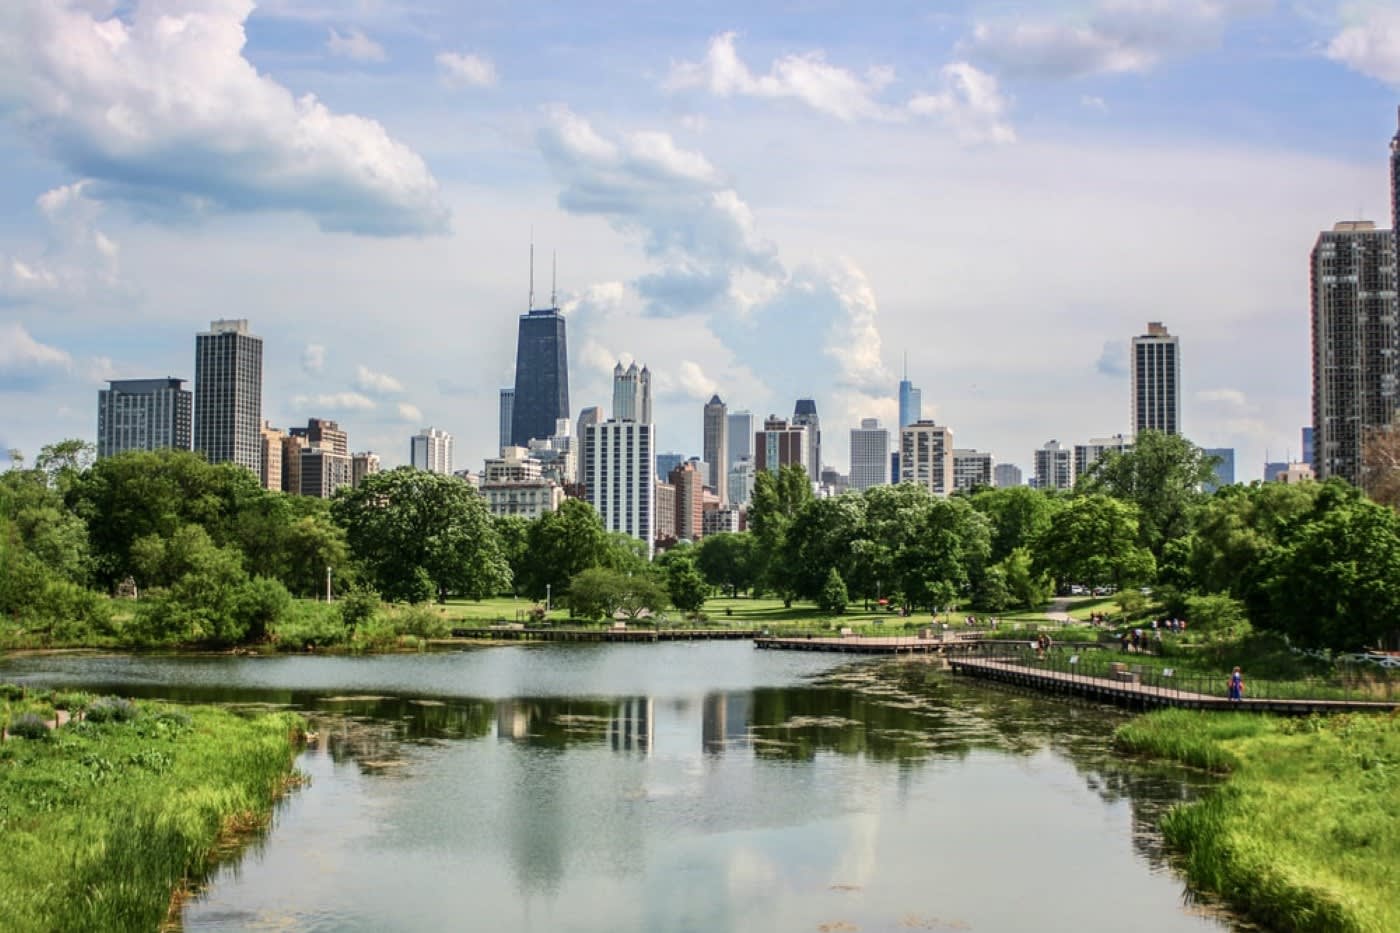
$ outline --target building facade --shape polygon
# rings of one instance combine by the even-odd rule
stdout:
[[[811,475],[811,470],[807,459],[810,455],[806,426],[792,424],[771,414],[764,422],[763,429],[755,434],[754,443],[755,454],[754,465],[757,472],[767,471],[776,474],[785,466],[796,465],[801,467]]]
[[[519,321],[515,380],[512,401],[510,445],[527,448],[530,439],[550,437],[558,418],[570,418],[566,329],[565,320],[557,308],[530,309]]]
[[[728,503],[728,472],[729,468],[728,417],[727,407],[716,393],[704,407],[702,449],[704,460],[708,466],[708,476],[705,483],[716,493],[722,503]]]
[[[501,388],[499,392],[498,435],[498,448],[503,448],[512,445],[512,441],[514,397],[514,388]]]
[[[921,485],[937,496],[948,496],[954,491],[954,462],[953,433],[951,429],[928,420],[921,420],[901,428],[900,469],[900,482]]]
[[[1377,230],[1370,221],[1342,222],[1320,235],[1312,252],[1311,289],[1314,455],[1318,480],[1339,477],[1359,485],[1362,471],[1362,447],[1368,431],[1391,425],[1396,414],[1397,347],[1395,245],[1392,230]]]
[[[849,483],[853,490],[862,491],[873,486],[886,485],[889,479],[889,458],[890,450],[888,429],[880,427],[878,419],[866,418],[861,421],[860,427],[850,430],[850,454]]]
[[[730,472],[741,459],[753,460],[753,441],[756,428],[752,412],[745,411],[730,411],[727,417],[727,428],[728,458],[726,466]]]
[[[728,478],[728,488],[731,505],[742,507],[747,505],[752,496],[754,479],[754,464],[752,460],[746,457],[735,462],[729,471]]]
[[[1131,412],[1134,435],[1149,430],[1175,435],[1181,433],[1180,422],[1181,369],[1179,339],[1171,335],[1161,322],[1148,322],[1148,333],[1132,338],[1131,375]]]
[[[300,453],[300,495],[330,499],[340,488],[353,486],[353,465],[351,456],[326,446],[312,445],[302,449]]]
[[[289,434],[306,440],[306,446],[318,446],[327,448],[340,455],[349,456],[348,433],[342,430],[336,421],[318,418],[309,418],[306,426],[290,428]]]
[[[613,375],[612,418],[621,421],[637,421],[643,423],[652,423],[652,408],[651,375],[649,369],[644,366],[639,369],[634,360],[627,369],[623,369],[620,362],[616,364]]]
[[[1072,484],[1075,483],[1108,453],[1123,453],[1131,449],[1132,441],[1124,435],[1119,434],[1110,437],[1092,438],[1083,444],[1075,445],[1073,449],[1073,463]]]
[[[955,449],[953,453],[954,469],[954,490],[970,491],[981,488],[991,488],[993,484],[994,459],[991,453],[978,451],[974,449]]]
[[[814,483],[819,482],[822,468],[821,453],[821,435],[820,422],[815,401],[811,399],[798,399],[795,404],[792,424],[807,428],[807,450],[806,463],[809,475]]]
[[[1074,471],[1073,450],[1061,444],[1056,440],[1051,440],[1034,452],[1035,473],[1034,484],[1037,488],[1066,490],[1074,487]]]
[[[284,441],[287,436],[286,432],[271,426],[265,421],[260,431],[261,439],[261,454],[260,481],[263,488],[272,491],[281,491],[283,474],[282,453]]]
[[[995,464],[993,471],[994,485],[998,488],[1004,488],[1021,486],[1024,482],[1023,473],[1019,466],[1012,464]]]
[[[704,479],[692,462],[686,462],[673,469],[668,476],[668,484],[675,489],[675,535],[679,540],[698,541],[703,535]]]
[[[447,475],[452,474],[453,462],[453,437],[449,432],[426,426],[410,439],[410,463],[416,469]]]
[[[1205,484],[1204,491],[1211,494],[1218,489],[1235,483],[1235,450],[1231,448],[1207,448],[1202,451],[1205,455],[1214,459],[1214,477],[1212,481]]]
[[[196,335],[196,355],[193,421],[193,449],[204,454],[210,463],[233,462],[261,475],[261,401],[263,344],[260,338],[250,333],[247,319],[212,321],[209,331]]]
[[[654,425],[635,422],[611,420],[586,426],[582,441],[583,482],[587,499],[597,512],[606,530],[624,533],[646,543],[649,554],[654,550],[655,522]]]
[[[921,395],[921,390],[913,385],[907,378],[907,359],[904,377],[900,382],[898,388],[899,421],[898,430],[922,420]]]
[[[101,459],[124,451],[167,449],[191,450],[193,399],[192,392],[183,388],[184,380],[168,377],[155,379],[125,380],[110,380],[107,388],[98,391],[97,459]]]

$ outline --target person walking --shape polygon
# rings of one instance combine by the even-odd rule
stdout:
[[[1235,666],[1229,680],[1228,687],[1228,693],[1229,699],[1233,702],[1238,702],[1242,699],[1244,691],[1244,682],[1240,666]]]

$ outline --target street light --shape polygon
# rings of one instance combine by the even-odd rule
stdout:
[[[549,583],[546,584],[546,613],[548,614],[551,609],[551,593],[552,585]]]
[[[326,600],[328,603],[332,601],[332,568],[328,565],[326,569]]]

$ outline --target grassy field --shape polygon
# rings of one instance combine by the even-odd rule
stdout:
[[[178,709],[158,704],[97,701],[78,695],[18,695],[18,691],[0,685],[0,720],[22,733],[27,722],[38,738],[11,736],[0,745],[0,924],[6,931],[157,930],[165,922],[174,897],[205,874],[219,850],[264,825],[274,802],[293,778],[292,762],[302,733],[301,719],[288,713],[246,718],[213,708]],[[46,733],[34,723],[55,718],[55,705],[87,710],[87,721],[76,719]]]
[[[1162,821],[1167,841],[1182,854],[1186,875],[1194,886],[1219,897],[1269,928],[1309,931],[1357,931],[1363,933],[1400,930],[1400,717],[1344,715],[1329,718],[1285,719],[1253,715],[1166,711],[1140,717],[1118,730],[1117,743],[1123,749],[1230,773],[1227,783],[1201,801],[1174,809]]]

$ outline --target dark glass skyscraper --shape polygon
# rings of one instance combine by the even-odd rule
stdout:
[[[209,331],[196,335],[196,355],[193,424],[193,447],[212,463],[232,461],[260,474],[262,437],[261,432],[262,340],[249,332],[247,319],[213,321]]]
[[[547,438],[556,434],[556,420],[570,418],[565,320],[556,307],[532,310],[520,317],[514,395],[511,417],[511,445],[525,447],[532,438]]]

